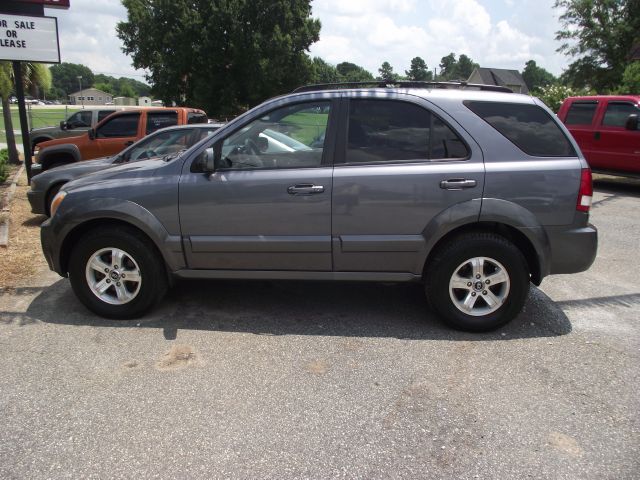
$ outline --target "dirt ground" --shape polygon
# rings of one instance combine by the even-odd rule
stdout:
[[[27,193],[29,186],[24,170],[18,181],[15,194],[10,204],[9,221],[9,241],[7,247],[0,247],[0,289],[33,285],[33,281],[31,277],[40,271],[49,271],[41,250],[39,225],[46,220],[45,216],[32,214],[27,198]]]

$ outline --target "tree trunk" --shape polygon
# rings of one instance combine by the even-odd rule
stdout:
[[[19,159],[18,152],[16,147],[15,138],[12,122],[10,106],[8,98],[2,97],[2,109],[6,134],[6,138],[8,146],[9,156],[9,162],[15,164],[19,164]]]

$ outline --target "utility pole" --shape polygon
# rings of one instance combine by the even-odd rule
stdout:
[[[77,76],[77,78],[79,82],[79,88],[80,88],[79,92],[83,110],[84,108],[84,96],[82,92],[82,76]]]

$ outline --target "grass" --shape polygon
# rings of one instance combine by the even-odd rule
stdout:
[[[27,116],[30,129],[48,126],[54,126],[59,125],[60,121],[64,120],[71,114],[79,109],[74,106],[54,108],[33,106],[27,106]],[[21,128],[20,124],[18,106],[11,106],[11,116],[14,131],[19,132]],[[6,135],[5,130],[4,119],[0,114],[0,141],[6,142]],[[20,134],[16,132],[16,142],[21,144],[22,138]]]

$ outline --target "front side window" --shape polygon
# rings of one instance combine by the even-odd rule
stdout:
[[[569,141],[560,128],[547,112],[537,105],[527,104],[518,104],[495,102],[471,101],[464,101],[466,106],[525,153],[532,156],[555,157],[576,156],[576,152]]]
[[[205,123],[209,122],[207,117],[204,113],[194,112],[188,112],[187,117],[187,123],[190,124],[198,124]]]
[[[109,119],[97,129],[96,134],[97,138],[133,137],[137,135],[140,113],[121,115]]]
[[[178,121],[178,113],[175,111],[168,111],[164,112],[150,112],[147,114],[146,133],[148,134],[169,126],[177,125]]]
[[[311,168],[321,166],[326,132],[331,106],[330,102],[313,102],[283,107],[270,112],[266,115],[251,122],[225,139],[218,148],[216,158],[217,168],[231,169]]]
[[[67,121],[67,124],[70,128],[89,127],[91,126],[91,117],[92,115],[90,111],[82,111],[74,113]]]
[[[594,101],[587,102],[573,102],[570,107],[565,120],[565,124],[570,125],[591,125],[598,105],[598,103]]]
[[[108,110],[110,111],[99,111],[98,114],[98,122],[99,122],[114,112],[113,110]]]
[[[607,107],[603,121],[603,125],[624,128],[628,118],[632,114],[640,115],[640,109],[635,105],[625,102],[610,102]]]
[[[356,100],[350,100],[347,145],[345,163],[370,163],[429,160],[460,159],[468,156],[467,148],[460,138],[443,121],[420,106],[411,103],[388,100]]]
[[[125,152],[123,161],[134,161],[159,156],[177,153],[188,148],[194,144],[197,139],[193,134],[192,128],[183,128],[176,130],[165,131],[144,139],[138,142]]]

